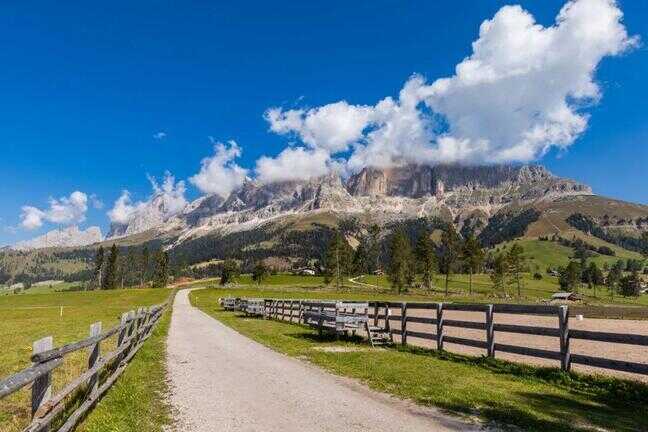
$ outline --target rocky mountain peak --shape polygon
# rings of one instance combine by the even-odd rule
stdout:
[[[30,240],[20,242],[15,244],[11,249],[22,250],[27,250],[54,247],[69,247],[84,246],[99,242],[103,239],[100,228],[96,226],[89,227],[85,230],[80,230],[78,226],[75,225],[50,231],[43,235]]]

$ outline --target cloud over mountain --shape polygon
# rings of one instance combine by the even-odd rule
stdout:
[[[230,140],[227,145],[219,142],[214,144],[214,152],[213,156],[204,158],[201,162],[201,166],[200,171],[189,179],[201,192],[208,194],[216,194],[224,198],[228,197],[231,191],[243,184],[247,174],[247,170],[242,168],[233,161],[241,156],[241,149],[235,141]]]
[[[388,96],[373,106],[352,105],[342,101],[314,108],[284,110],[272,107],[264,114],[272,132],[297,136],[310,149],[288,148],[275,158],[263,158],[256,163],[259,176],[268,179],[298,176],[301,171],[308,177],[323,170],[325,154],[334,155],[352,149],[346,165],[353,172],[370,165],[382,167],[407,163],[482,163],[527,162],[539,158],[553,147],[564,149],[571,145],[587,127],[589,117],[584,108],[600,99],[601,91],[594,79],[596,69],[603,57],[618,55],[636,46],[639,38],[629,36],[622,22],[623,15],[614,0],[576,0],[566,3],[560,11],[553,26],[545,27],[537,23],[531,14],[519,6],[506,6],[480,25],[479,38],[472,43],[472,54],[457,65],[454,76],[438,79],[430,84],[420,75],[410,76],[396,100]],[[315,166],[314,170],[292,166],[293,173],[282,175],[288,160]]]
[[[185,196],[186,187],[184,181],[176,181],[174,176],[167,171],[163,180],[160,185],[155,178],[150,176],[148,178],[151,184],[152,189],[152,193],[146,201],[141,201],[133,202],[129,190],[123,190],[121,194],[107,214],[111,222],[119,224],[126,224],[138,217],[147,212],[152,205],[154,201],[158,204],[163,218],[168,218],[180,212],[186,207],[187,203]]]

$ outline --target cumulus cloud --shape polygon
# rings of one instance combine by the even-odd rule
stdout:
[[[545,27],[537,23],[531,14],[519,6],[506,6],[480,25],[479,37],[472,45],[472,54],[457,65],[453,76],[439,79],[429,85],[421,75],[414,75],[406,82],[397,99],[387,97],[373,106],[351,105],[343,101],[316,108],[286,110],[272,108],[264,114],[272,131],[281,134],[294,134],[310,149],[290,148],[274,159],[264,158],[257,162],[257,173],[267,179],[297,176],[298,171],[309,177],[328,165],[325,156],[352,150],[347,160],[347,168],[356,171],[366,166],[387,166],[406,163],[485,163],[526,162],[539,158],[553,147],[566,149],[586,130],[589,118],[585,108],[601,99],[601,91],[595,80],[596,68],[604,57],[618,55],[636,46],[639,38],[629,36],[622,22],[623,15],[614,0],[575,0],[567,2],[559,12],[554,25]],[[316,165],[319,170],[291,168],[294,173],[282,175],[281,168],[287,168],[286,161],[313,163],[313,158],[306,155],[319,155]]]
[[[241,149],[235,141],[229,141],[227,145],[220,143],[215,143],[213,156],[205,158],[201,161],[201,166],[200,171],[189,179],[201,192],[208,194],[216,194],[224,198],[228,197],[231,191],[242,185],[246,178],[247,174],[247,170],[242,168],[233,161],[241,156]]]
[[[153,212],[165,219],[177,214],[181,212],[187,205],[187,201],[185,197],[186,187],[184,181],[176,181],[174,176],[167,171],[161,184],[154,177],[148,176],[152,189],[152,193],[146,201],[139,201],[133,202],[129,190],[123,190],[121,194],[107,214],[111,222],[121,224],[127,224],[137,217],[143,215],[147,212]]]
[[[153,136],[154,139],[158,140],[162,140],[166,138],[167,137],[167,133],[162,131],[155,133]]]
[[[266,111],[265,116],[270,125],[270,129],[274,132],[282,134],[293,133],[297,134],[304,143],[314,148],[321,148],[333,153],[346,151],[351,143],[356,142],[362,135],[363,130],[368,126],[372,113],[372,108],[367,106],[359,106],[349,105],[345,100],[320,107],[307,110],[290,110],[284,111],[279,108],[272,108]]]
[[[138,210],[141,210],[146,204],[142,202],[132,203],[130,193],[128,190],[123,190],[119,198],[116,200],[112,209],[107,212],[110,222],[122,224],[126,224],[134,217]]]
[[[298,180],[307,180],[311,178],[319,177],[328,173],[330,158],[329,153],[321,149],[309,149],[302,147],[291,147],[284,149],[276,158],[262,157],[256,162],[256,172],[258,180],[264,183]]]
[[[57,224],[70,224],[83,222],[85,219],[85,215],[88,209],[88,197],[85,193],[78,191],[74,191],[69,196],[56,199],[52,197],[49,201],[49,208],[45,209],[40,209],[33,206],[23,206],[21,210],[21,226],[26,229],[31,230],[41,227],[46,222]]]

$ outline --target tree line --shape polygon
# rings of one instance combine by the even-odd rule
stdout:
[[[405,228],[396,229],[387,242],[387,259],[383,269],[393,289],[399,294],[417,286],[429,290],[438,289],[449,295],[449,283],[453,273],[468,274],[469,295],[473,295],[473,274],[487,272],[495,292],[506,296],[511,288],[521,297],[525,282],[524,274],[529,271],[529,263],[523,247],[516,242],[502,250],[487,250],[479,239],[470,233],[463,237],[449,223],[442,227],[439,241],[433,241],[433,230],[423,229],[414,235]],[[606,285],[611,295],[638,296],[641,290],[641,279],[639,274],[644,268],[643,261],[634,259],[620,260],[612,266],[599,267],[592,257],[591,252],[584,243],[575,242],[575,252],[568,265],[547,271],[557,276],[561,289],[578,293],[584,285],[593,290],[598,297],[597,289]],[[377,227],[372,227],[361,239],[354,251],[345,236],[339,230],[333,235],[325,253],[323,271],[326,283],[332,283],[339,288],[344,284],[344,280],[355,275],[381,273],[380,246],[380,233]],[[442,276],[442,286],[433,287],[436,275]],[[542,279],[543,275],[536,271],[533,275],[533,279]],[[648,259],[648,250],[644,254]]]
[[[97,249],[94,261],[94,266],[90,286],[94,289],[113,289],[134,286],[141,286],[166,287],[169,280],[169,257],[167,252],[160,248],[151,253],[146,245],[138,252],[133,248],[129,248],[125,254],[114,243],[107,252],[102,245]]]

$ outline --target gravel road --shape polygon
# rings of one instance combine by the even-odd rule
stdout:
[[[179,430],[188,432],[237,431],[262,432],[323,431],[390,431],[478,431],[480,427],[432,409],[426,408],[373,391],[355,381],[331,375],[313,366],[273,351],[237,333],[189,304],[187,289],[176,295],[167,347],[169,376],[172,390],[171,402],[177,413]]]

